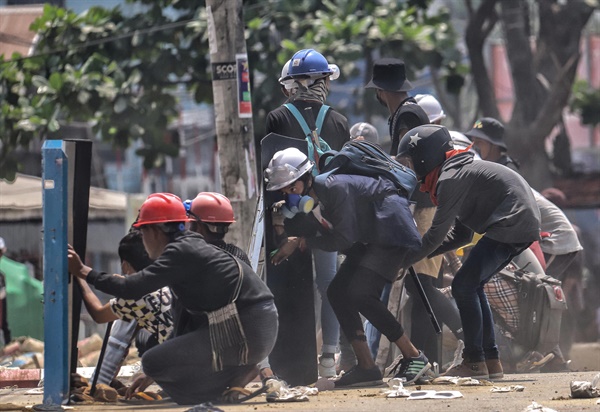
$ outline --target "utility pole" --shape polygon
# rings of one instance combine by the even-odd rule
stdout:
[[[251,234],[257,200],[258,183],[256,174],[254,139],[252,121],[252,109],[250,96],[249,69],[245,42],[242,0],[206,0],[210,57],[212,69],[212,79],[219,161],[223,193],[232,201],[237,222],[231,227],[230,240],[246,250]]]

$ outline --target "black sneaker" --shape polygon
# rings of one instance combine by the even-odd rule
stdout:
[[[375,367],[371,369],[364,369],[356,365],[347,372],[343,374],[340,378],[335,381],[335,388],[344,387],[365,387],[382,385],[382,375],[378,367]]]
[[[428,361],[428,358],[424,355],[422,351],[419,351],[419,356],[412,358],[404,358],[400,361],[398,374],[397,372],[393,378],[399,378],[403,380],[406,384],[414,383],[415,382],[428,371],[431,369],[431,365]]]

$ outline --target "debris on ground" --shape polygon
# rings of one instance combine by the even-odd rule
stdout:
[[[388,389],[382,389],[381,392],[383,394],[388,398],[410,397],[411,392],[404,388],[402,381],[398,378],[392,378],[387,382],[388,386]]]
[[[532,404],[530,405],[521,412],[557,412],[556,410],[549,408],[537,403],[538,402],[532,402]]]
[[[571,381],[570,385],[572,398],[591,398],[600,397],[600,373],[598,373],[591,382],[585,381]]]
[[[267,402],[304,402],[309,400],[308,396],[313,396],[318,394],[319,390],[314,387],[299,386],[295,387],[289,387],[285,381],[278,379],[268,379],[265,383],[267,393],[266,398]]]
[[[493,383],[487,380],[481,379],[480,380],[467,377],[440,376],[436,378],[431,381],[432,384],[454,384],[458,386],[493,386]]]
[[[525,388],[524,386],[520,385],[513,385],[504,387],[495,386],[489,391],[494,392],[502,393],[509,392],[523,392]]]
[[[435,399],[449,399],[462,398],[463,396],[461,392],[457,391],[445,391],[425,390],[417,391],[411,392],[407,400]]]

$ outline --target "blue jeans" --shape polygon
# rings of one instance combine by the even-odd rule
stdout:
[[[327,289],[335,276],[337,271],[337,252],[328,252],[314,248],[312,251],[315,267],[315,280],[317,288],[321,296],[321,320],[322,338],[323,344],[322,349],[322,353],[335,353],[339,340],[340,327],[327,295]]]
[[[463,359],[467,362],[479,362],[488,359],[499,359],[499,354],[495,339],[493,316],[483,287],[491,277],[510,262],[512,258],[528,247],[530,243],[509,244],[496,241],[484,236],[473,248],[461,268],[456,274],[452,283],[452,293],[458,307],[463,327],[465,348],[463,352]]]

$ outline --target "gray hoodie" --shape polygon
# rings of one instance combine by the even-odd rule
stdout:
[[[473,154],[468,152],[450,158],[443,163],[437,185],[437,198],[438,204],[431,228],[424,234],[421,250],[411,257],[412,264],[430,255],[436,255],[449,250],[453,250],[470,242],[474,231],[502,243],[525,243],[540,240],[540,213],[532,191],[526,181],[517,173],[502,165],[486,161],[473,161]]]

